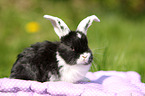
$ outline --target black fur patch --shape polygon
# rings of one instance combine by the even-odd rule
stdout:
[[[58,24],[59,24],[62,30],[64,30],[64,27],[62,26],[60,21],[58,19]]]
[[[49,80],[49,78],[48,74],[50,71],[52,75],[53,74],[59,77],[60,73],[59,75],[59,70],[57,69],[59,69],[57,65],[56,55],[57,45],[58,47],[57,43],[54,43],[47,41],[41,43],[37,43],[33,45],[29,48],[26,48],[22,53],[18,55],[18,58],[15,63],[12,69],[10,77],[13,78],[29,80],[36,80],[42,82]]]
[[[81,32],[77,32],[73,31],[68,34],[68,35],[61,38],[61,42],[66,45],[71,47],[71,48],[75,50],[75,52],[80,53],[87,52],[89,50],[88,46],[88,42],[87,37]],[[77,33],[81,34],[81,38],[80,39],[77,35]]]
[[[90,22],[90,20],[89,20],[85,27],[85,30],[87,30]]]

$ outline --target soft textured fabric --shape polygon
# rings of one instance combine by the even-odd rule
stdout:
[[[132,71],[126,72],[108,71],[100,71],[96,72],[93,72],[95,73],[89,72],[85,76],[91,80],[90,82],[79,82],[75,84],[60,81],[58,82],[46,82],[42,83],[35,81],[22,80],[5,78],[0,79],[0,96],[145,96],[145,83],[142,83],[140,79],[141,79],[140,75],[137,73]]]

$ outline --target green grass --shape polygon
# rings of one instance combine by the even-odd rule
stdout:
[[[110,16],[112,17],[104,18],[104,21],[97,25],[98,28],[96,28],[96,39],[94,35],[93,39],[96,41],[91,45],[92,49],[94,48],[94,45],[96,45],[97,50],[93,50],[95,56],[92,70],[96,69],[99,70],[107,70],[126,71],[136,71],[140,73],[142,78],[142,81],[145,82],[145,75],[144,71],[145,67],[144,62],[145,62],[144,57],[145,53],[144,46],[144,32],[145,28],[144,27],[145,23],[143,22],[144,20],[141,22],[137,22],[128,20],[124,18],[117,19],[120,17],[118,16]],[[95,69],[95,63],[97,66]],[[92,42],[94,41],[90,41],[90,43]],[[93,27],[95,26],[94,24]]]
[[[145,37],[145,32],[144,34],[145,26],[145,17],[141,20],[132,20],[128,18],[123,17],[118,14],[114,13],[107,13],[96,10],[90,8],[88,9],[83,7],[80,9],[66,3],[61,2],[57,3],[44,1],[45,2],[30,0],[29,4],[22,4],[21,8],[17,8],[20,2],[12,2],[7,4],[7,0],[1,0],[0,3],[0,60],[0,77],[9,77],[11,68],[16,59],[17,54],[23,51],[23,49],[36,42],[40,42],[45,40],[54,41],[59,40],[53,29],[53,28],[50,22],[42,18],[44,14],[47,14],[57,16],[63,19],[70,28],[70,29],[75,30],[78,24],[81,20],[89,15],[94,14],[98,15],[101,21],[100,23],[93,22],[92,26],[88,30],[88,35],[89,45],[94,55],[94,60],[90,71],[108,70],[125,71],[134,71],[138,72],[141,76],[143,82],[145,82],[145,73],[144,71],[145,67],[144,62],[145,64],[145,43],[144,45]],[[32,34],[28,33],[25,29],[25,25],[32,21],[39,22],[41,28],[39,32]]]

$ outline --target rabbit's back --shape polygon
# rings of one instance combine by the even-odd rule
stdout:
[[[50,74],[53,75],[59,76],[58,68],[57,63],[56,56],[56,52],[58,44],[56,41],[56,43],[47,41],[45,41],[41,43],[39,42],[35,44],[31,45],[31,47],[27,48],[21,53],[19,54],[17,59],[13,66],[10,77],[13,78],[29,80],[35,80],[43,82],[49,80],[50,77],[49,77],[48,73],[52,73]]]

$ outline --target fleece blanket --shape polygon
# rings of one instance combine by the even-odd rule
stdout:
[[[75,84],[60,81],[56,82],[46,82],[42,83],[35,81],[23,80],[4,78],[0,79],[0,96],[145,96],[145,83],[143,83],[139,80],[141,79],[139,74],[135,72],[131,71],[127,72],[107,71],[98,71],[98,72],[91,73],[93,72],[88,72],[86,75],[86,77],[90,79],[90,82],[79,82]]]

